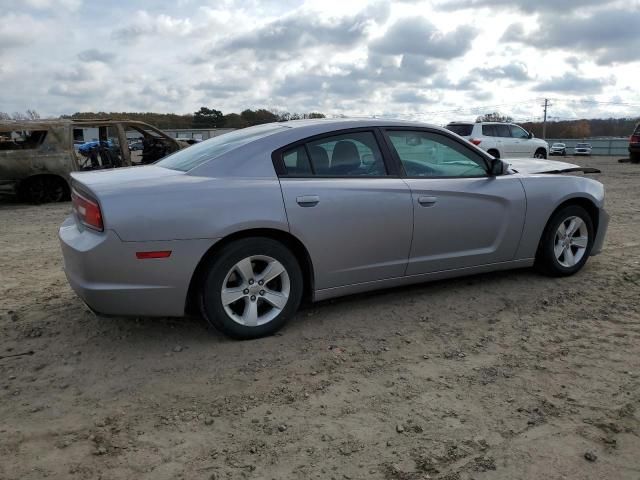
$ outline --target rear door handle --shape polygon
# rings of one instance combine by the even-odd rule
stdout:
[[[419,196],[418,198],[418,202],[421,206],[430,207],[428,206],[433,206],[437,201],[437,197],[433,196]]]
[[[312,207],[318,204],[320,200],[319,196],[317,195],[306,195],[302,196],[297,196],[296,201],[300,206],[305,207]]]

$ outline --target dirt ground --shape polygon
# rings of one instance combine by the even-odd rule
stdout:
[[[603,169],[596,177],[606,184],[608,209],[612,217],[604,253],[591,259],[581,273],[570,278],[549,279],[529,270],[497,273],[361,295],[305,307],[278,336],[240,343],[207,331],[198,319],[99,319],[89,312],[66,284],[56,230],[70,209],[69,203],[41,206],[0,203],[0,479],[229,479],[242,478],[291,479],[640,479],[640,165],[621,164],[614,158],[579,159],[578,163]]]

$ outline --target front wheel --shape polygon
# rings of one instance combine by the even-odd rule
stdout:
[[[547,158],[547,154],[545,150],[543,149],[539,149],[535,151],[534,158],[541,159],[545,159]]]
[[[298,308],[302,297],[303,287],[303,277],[298,261],[291,251],[280,242],[267,238],[255,237],[236,241],[224,247],[212,260],[208,266],[201,292],[201,313],[209,324],[231,337],[242,339],[257,338],[272,334],[282,327]]]
[[[577,205],[571,205],[561,209],[552,216],[544,230],[540,243],[536,259],[536,265],[542,272],[552,276],[567,276],[575,274],[584,266],[590,254],[594,238],[594,231],[592,219],[585,209]]]

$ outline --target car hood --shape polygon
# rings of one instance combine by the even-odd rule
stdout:
[[[565,173],[576,172],[580,171],[584,173],[600,173],[600,170],[594,168],[586,167],[564,162],[543,159],[525,158],[520,158],[518,159],[505,159],[511,169],[518,173],[535,174],[542,174]]]

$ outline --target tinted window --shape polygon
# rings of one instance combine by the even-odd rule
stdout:
[[[525,130],[518,126],[514,125],[510,125],[511,132],[511,136],[515,138],[528,138],[528,134]]]
[[[407,175],[411,177],[469,177],[486,176],[485,163],[481,157],[458,143],[454,140],[442,135],[416,131],[389,131],[388,134]]]
[[[511,137],[511,131],[508,125],[494,125],[495,131],[496,131],[496,135],[494,136],[501,137]]]
[[[251,142],[288,128],[278,124],[266,124],[238,130],[212,138],[179,151],[155,163],[155,165],[175,170],[186,171],[190,170],[235,149],[247,144]]]
[[[497,136],[496,130],[494,125],[482,125],[482,130],[483,136],[489,136],[493,137]]]
[[[284,152],[283,157],[284,163],[288,174],[292,175],[303,176],[311,175],[312,173],[309,160],[304,145],[300,146]]]
[[[354,132],[320,139],[307,143],[307,149],[310,157],[313,173],[320,176],[383,176],[387,174],[382,157],[373,132]]]
[[[473,124],[449,124],[446,128],[451,131],[461,136],[470,136],[472,133],[473,128]]]

